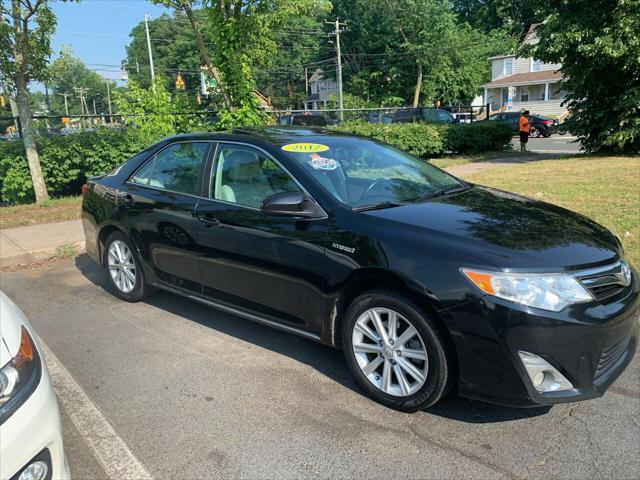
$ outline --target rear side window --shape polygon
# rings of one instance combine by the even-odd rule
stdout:
[[[161,151],[138,170],[130,180],[135,183],[186,194],[198,195],[198,179],[209,146],[208,142],[175,143]]]

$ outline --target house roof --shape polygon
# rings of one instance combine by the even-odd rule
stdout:
[[[309,79],[309,82],[313,82],[325,80],[331,80],[334,78],[330,77],[325,77],[325,72],[323,69],[317,68],[314,72]]]
[[[493,87],[517,85],[524,85],[535,84],[543,82],[557,82],[563,79],[560,70],[557,71],[546,71],[534,72],[520,73],[504,77],[498,79],[483,85],[483,87]]]
[[[531,24],[524,38],[522,43],[527,44],[534,44],[538,43],[539,39],[537,35],[537,30],[540,25],[542,25],[542,23],[533,23],[535,24]]]

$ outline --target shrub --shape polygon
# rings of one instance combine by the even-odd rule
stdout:
[[[148,146],[148,142],[143,140],[136,129],[115,130],[107,129],[101,129],[91,132],[83,132],[67,136],[43,136],[36,139],[42,169],[49,192],[53,196],[75,194],[79,193],[81,184],[86,177],[105,173]],[[0,193],[2,201],[12,203],[21,203],[33,201],[34,197],[32,184],[22,140],[15,140],[0,143]]]
[[[338,131],[346,133],[370,137],[389,144],[416,156],[425,158],[431,156],[440,155],[445,152],[445,146],[443,134],[447,127],[442,125],[419,123],[391,124],[378,124],[359,122],[353,122],[334,127]]]
[[[462,154],[473,154],[492,151],[501,151],[510,149],[513,135],[513,130],[512,126],[503,122],[482,121],[469,124],[455,124],[450,126],[445,133],[445,139],[446,149],[449,151]]]
[[[389,144],[414,155],[424,158],[441,155],[446,152],[451,152],[463,154],[471,154],[492,151],[508,150],[510,148],[513,132],[509,125],[499,122],[478,122],[470,124],[439,124],[417,123],[377,124],[358,122],[342,124],[334,128],[341,132],[370,137]]]

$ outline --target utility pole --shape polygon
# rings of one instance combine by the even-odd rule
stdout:
[[[152,85],[154,83],[155,75],[153,59],[151,44],[149,30],[148,25],[148,21],[149,15],[145,14],[144,18],[147,44],[150,67]]]
[[[84,129],[85,127],[85,111],[87,116],[89,114],[89,110],[87,106],[85,96],[89,88],[83,87],[73,87],[74,90],[80,101],[81,109],[81,122]]]
[[[337,19],[333,22],[327,21],[324,23],[330,24],[334,26],[334,33],[330,34],[336,36],[335,44],[336,48],[337,64],[337,72],[338,94],[339,117],[340,121],[343,121],[343,98],[342,75],[341,49],[340,40],[341,26],[346,26],[346,23],[340,21]]]
[[[103,83],[106,83],[107,89],[108,105],[108,109],[110,117],[112,116],[112,109],[110,93],[110,82],[111,81],[107,80]],[[111,123],[111,118],[110,121]]]
[[[69,93],[61,93],[63,94],[59,94],[64,97],[65,115],[67,117],[69,117],[68,103],[67,98],[69,95]]]
[[[308,96],[309,85],[308,84],[308,71],[307,67],[304,67],[305,83],[305,97]]]

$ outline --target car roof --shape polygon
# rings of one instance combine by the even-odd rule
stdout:
[[[276,145],[280,145],[305,139],[315,138],[340,137],[356,137],[353,135],[347,135],[321,128],[308,127],[304,126],[270,126],[268,127],[250,127],[236,128],[229,132],[210,132],[183,134],[176,135],[168,138],[166,141],[200,140],[229,141],[247,141],[257,143],[268,143]]]

